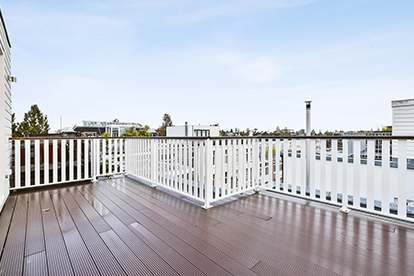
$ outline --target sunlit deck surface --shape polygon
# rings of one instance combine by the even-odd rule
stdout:
[[[129,178],[117,178],[77,184],[13,193],[9,198],[0,217],[0,238],[1,246],[0,275],[213,275],[414,275],[414,225],[354,211],[348,215],[338,212],[338,208],[265,191],[255,194],[250,193],[232,198],[207,210],[182,197],[171,194],[161,189],[155,189]]]

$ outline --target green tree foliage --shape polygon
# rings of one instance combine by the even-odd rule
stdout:
[[[48,122],[47,115],[43,115],[43,114],[40,110],[36,104],[34,104],[27,113],[24,114],[24,118],[22,122],[15,125],[15,131],[12,136],[19,137],[24,137],[33,135],[37,135],[48,134],[50,127]],[[14,118],[11,119],[14,121]]]
[[[121,137],[141,137],[150,136],[150,134],[148,131],[150,127],[147,124],[145,127],[138,130],[134,127],[129,128],[126,132],[121,135]]]
[[[15,136],[18,125],[19,124],[15,122],[15,113],[13,113],[11,117],[12,125],[12,136]]]
[[[145,125],[144,128],[139,129],[138,132],[138,136],[151,136],[151,134],[147,131],[151,128],[147,125]]]
[[[392,126],[383,126],[381,130],[383,131],[392,132]]]
[[[132,127],[128,128],[126,132],[122,134],[121,133],[121,137],[134,137],[139,136],[139,134],[135,127]]]
[[[110,133],[104,133],[99,136],[101,137],[110,137]]]
[[[159,136],[166,136],[166,130],[168,126],[173,126],[171,116],[168,114],[164,114],[162,124],[156,131],[157,132]]]

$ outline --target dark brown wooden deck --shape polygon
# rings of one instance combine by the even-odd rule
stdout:
[[[128,178],[116,178],[93,183],[89,182],[16,193],[10,196],[0,216],[0,242],[1,248],[0,275],[256,275],[414,275],[414,225],[378,217],[354,211],[347,215],[339,212],[335,207],[268,192],[238,196],[206,210],[187,200],[164,191],[152,188]]]

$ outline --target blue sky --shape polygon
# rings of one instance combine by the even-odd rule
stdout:
[[[175,125],[219,123],[222,129],[256,127],[262,130],[274,130],[277,126],[298,129],[305,128],[305,100],[312,100],[312,127],[316,130],[341,130],[373,129],[392,123],[391,100],[414,98],[414,1],[392,1],[370,0],[349,1],[275,0],[212,0],[208,1],[174,0],[87,0],[54,1],[50,0],[5,0],[0,3],[12,46],[12,74],[18,78],[18,83],[12,85],[13,109],[19,122],[34,102],[48,117],[53,131],[58,129],[61,115],[64,127],[73,125],[82,120],[108,120],[135,121],[155,128],[160,125],[163,113],[170,113]]]

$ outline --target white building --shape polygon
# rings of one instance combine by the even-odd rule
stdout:
[[[414,136],[414,99],[407,99],[405,100],[396,100],[392,101],[392,136]],[[414,141],[407,141],[407,157],[414,160]],[[398,155],[398,142],[393,140],[392,156],[395,157]]]
[[[103,121],[93,121],[83,120],[77,124],[73,127],[74,131],[83,133],[86,136],[99,136],[105,133],[110,133],[111,137],[118,137],[125,132],[128,128],[133,127],[137,129],[143,128],[141,124],[132,122],[120,122],[117,118],[111,122]]]
[[[220,131],[219,126],[218,124],[210,125],[188,125],[186,121],[185,125],[167,127],[167,137],[218,137]]]
[[[3,145],[0,151],[0,211],[9,193],[9,184],[11,172],[10,166],[11,160],[11,145],[8,140],[11,136],[11,117],[12,111],[11,102],[12,104],[11,95],[11,82],[16,82],[16,78],[11,76],[11,65],[10,50],[11,46],[6,29],[3,17],[0,10],[0,68],[1,72],[0,85],[1,89],[0,94],[0,109],[2,113],[2,118],[0,125],[0,144]]]

